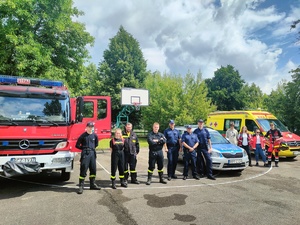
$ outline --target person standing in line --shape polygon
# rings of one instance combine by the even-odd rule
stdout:
[[[217,179],[213,176],[212,171],[212,161],[211,157],[212,147],[211,139],[209,131],[205,128],[204,127],[204,122],[202,119],[198,120],[198,128],[194,130],[194,134],[196,134],[198,138],[199,142],[199,144],[197,148],[197,159],[199,167],[199,171],[201,172],[200,177],[204,177],[203,170],[204,172],[204,160],[205,158],[207,177],[209,179],[213,180]]]
[[[152,127],[153,131],[148,134],[147,141],[149,145],[149,158],[148,165],[149,163],[148,170],[148,178],[146,184],[146,185],[150,185],[152,180],[153,171],[155,167],[156,162],[160,181],[160,183],[166,184],[167,182],[164,180],[163,175],[164,157],[162,149],[166,142],[166,139],[163,134],[159,132],[159,123],[155,122]]]
[[[237,145],[238,141],[238,131],[235,129],[234,122],[230,122],[230,127],[226,132],[226,139],[227,137],[229,141],[233,144]]]
[[[238,146],[242,147],[247,153],[249,160],[249,166],[252,167],[251,158],[251,154],[250,150],[249,146],[250,148],[251,135],[249,134],[246,126],[244,126],[243,125],[242,130],[238,137]]]
[[[127,185],[124,180],[124,156],[125,142],[123,138],[122,137],[122,132],[120,128],[115,129],[115,137],[110,140],[111,160],[111,174],[112,188],[116,190],[116,185],[115,181],[116,177],[116,171],[118,168],[120,181],[121,182],[121,186],[127,188]]]
[[[126,143],[129,149],[125,149],[125,165],[124,170],[125,180],[126,184],[129,176],[128,165],[129,167],[131,179],[131,183],[135,184],[139,184],[140,183],[137,179],[137,173],[136,169],[137,161],[137,154],[139,153],[140,149],[138,137],[132,129],[132,124],[128,122],[127,124],[126,122],[125,128],[122,134],[122,136],[125,140]]]
[[[182,143],[184,154],[184,159],[185,157],[184,164],[184,169],[183,176],[183,180],[186,180],[188,177],[189,164],[191,160],[192,170],[192,174],[194,179],[198,180],[200,179],[198,176],[196,169],[196,159],[197,161],[196,149],[199,143],[199,141],[197,137],[197,135],[192,132],[192,126],[190,125],[187,126],[187,130],[182,136]]]
[[[164,131],[164,135],[166,138],[166,143],[165,148],[167,153],[168,163],[167,171],[168,175],[168,180],[170,181],[173,177],[173,179],[177,179],[177,177],[175,173],[178,161],[179,151],[181,151],[181,143],[180,132],[176,129],[175,128],[175,124],[174,120],[170,120],[169,123],[169,128],[168,128]]]
[[[254,166],[259,166],[258,160],[259,162],[259,156],[261,156],[263,163],[264,161],[264,166],[268,166],[267,162],[266,161],[266,156],[264,152],[265,146],[265,141],[264,137],[260,135],[260,130],[258,129],[256,129],[255,133],[250,142],[252,149],[255,149],[255,153],[256,165]]]
[[[282,135],[279,129],[275,128],[275,125],[272,121],[270,124],[270,130],[266,133],[265,137],[268,138],[269,138],[269,143],[270,143],[268,147],[268,165],[271,166],[273,150],[275,153],[275,167],[278,167],[279,159],[279,152],[278,148],[273,147],[278,143],[275,142],[279,142],[282,138]]]
[[[93,122],[88,122],[86,127],[86,131],[82,134],[81,134],[76,143],[76,148],[80,149],[81,151],[80,166],[79,187],[78,194],[82,194],[84,189],[84,181],[87,174],[86,174],[88,169],[90,170],[90,174],[89,178],[90,182],[90,189],[93,190],[100,190],[101,188],[97,186],[95,182],[96,174],[96,152],[95,150],[98,145],[98,136],[93,132],[94,124]]]

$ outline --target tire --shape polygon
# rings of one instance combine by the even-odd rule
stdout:
[[[71,172],[65,172],[65,170],[62,170],[60,180],[63,181],[68,181],[69,180],[71,176]]]

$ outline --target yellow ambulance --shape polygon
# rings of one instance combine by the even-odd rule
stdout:
[[[242,127],[246,126],[249,132],[249,133],[253,134],[256,128],[259,128],[264,135],[270,129],[269,125],[272,121],[275,125],[281,132],[283,136],[282,145],[289,146],[279,152],[279,156],[283,158],[294,158],[300,154],[300,137],[297,135],[289,131],[283,124],[283,123],[270,113],[265,111],[217,111],[209,114],[207,120],[206,124],[216,130],[218,130],[224,137],[227,130],[230,126],[230,122],[234,122],[235,128],[240,132]]]

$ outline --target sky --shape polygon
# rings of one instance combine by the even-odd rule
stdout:
[[[238,71],[244,81],[250,85],[254,82],[264,93],[268,94],[277,87],[278,82],[292,80],[290,71],[297,68],[300,64],[300,44],[297,40],[297,33],[300,29],[289,29],[292,22],[300,18],[300,0],[98,0],[73,0],[74,6],[86,14],[74,20],[84,23],[88,32],[95,38],[94,46],[88,46],[91,57],[90,61],[98,66],[103,57],[103,52],[109,47],[110,39],[114,37],[121,26],[139,42],[141,50],[147,63],[147,69],[153,72],[158,71],[162,73],[180,74],[184,75],[189,72],[196,74],[201,71],[203,79],[212,78],[217,69],[231,65]]]

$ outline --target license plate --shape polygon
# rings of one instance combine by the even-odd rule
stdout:
[[[34,157],[30,157],[32,158],[11,158],[11,160],[10,161],[18,163],[27,163],[36,162],[36,158]]]
[[[293,154],[295,155],[299,155],[300,153],[300,151],[294,151]]]
[[[235,159],[233,160],[228,160],[228,164],[238,164],[242,163],[242,160],[240,159]]]

